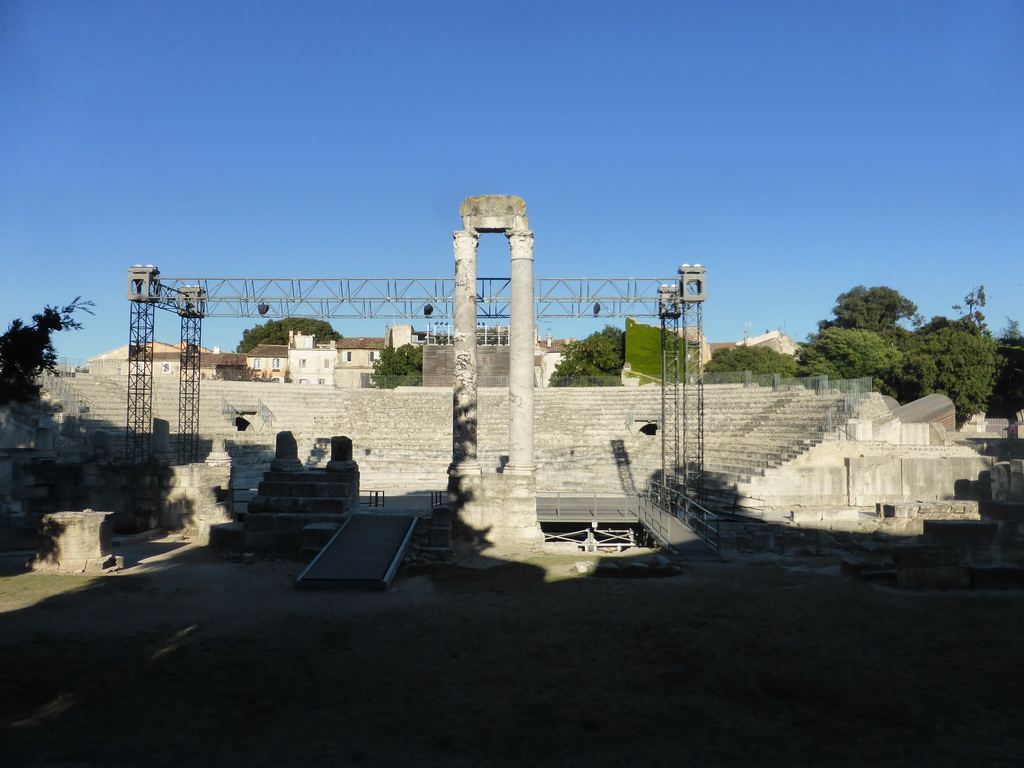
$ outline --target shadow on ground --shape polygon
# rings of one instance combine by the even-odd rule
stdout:
[[[580,578],[573,565],[587,554],[519,552],[515,561],[492,549],[470,553],[458,563],[404,571],[390,593],[301,592],[290,584],[301,564],[282,562],[227,563],[207,550],[181,546],[120,575],[88,580],[81,589],[0,614],[0,733],[7,765],[146,765],[575,766],[651,764],[815,766],[1012,764],[1020,755],[1019,637],[1024,629],[1018,596],[901,593],[827,575],[824,563],[805,563],[805,570],[753,563],[684,563],[679,577],[657,579]]]

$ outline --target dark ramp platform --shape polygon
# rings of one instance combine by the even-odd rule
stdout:
[[[386,590],[395,576],[418,520],[416,516],[394,515],[367,515],[357,514],[348,519],[296,580],[296,586],[300,588],[351,588],[373,590]]]

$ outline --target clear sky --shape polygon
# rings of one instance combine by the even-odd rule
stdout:
[[[975,285],[985,285],[990,327],[1024,319],[1024,6],[1022,0],[759,0],[671,1],[527,0],[498,3],[437,0],[1,0],[0,19],[0,325],[81,295],[97,304],[83,331],[59,334],[58,354],[82,359],[127,343],[126,267],[153,263],[167,276],[254,277],[428,277],[453,275],[451,232],[459,228],[458,203],[470,195],[506,194],[524,197],[535,236],[535,274],[540,277],[661,277],[690,262],[708,267],[704,330],[713,342],[780,328],[800,341],[828,316],[838,294],[859,284],[892,286],[916,303],[924,316],[947,314]],[[250,321],[209,319],[203,325],[203,346],[233,349]],[[479,274],[496,277],[510,273],[505,239],[482,237]],[[541,334],[582,337],[604,323],[539,320]],[[334,323],[345,336],[381,335],[388,321]],[[155,337],[173,343],[180,335],[176,315],[159,312]]]

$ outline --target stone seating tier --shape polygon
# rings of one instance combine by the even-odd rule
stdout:
[[[256,488],[273,455],[275,431],[288,428],[296,435],[301,462],[308,468],[323,466],[330,457],[326,435],[348,435],[352,440],[364,487],[444,487],[451,451],[451,389],[445,388],[382,390],[340,390],[284,384],[202,381],[199,411],[203,440],[222,436],[234,463],[235,488]],[[540,488],[551,490],[607,488],[620,491],[627,474],[640,486],[660,468],[660,437],[640,434],[634,418],[660,419],[661,389],[648,387],[538,389],[535,394],[535,450]],[[828,438],[830,427],[842,426],[846,417],[837,412],[841,397],[796,390],[778,392],[735,385],[705,386],[705,467],[721,474],[721,482],[739,483],[797,456]],[[84,375],[73,382],[91,404],[91,425],[110,430],[115,456],[123,444],[126,407],[125,380]],[[508,452],[508,395],[506,389],[480,389],[479,458],[486,472],[498,470]],[[178,415],[178,379],[158,376],[154,378],[153,414],[176,427]],[[221,413],[221,399],[237,407],[262,401],[274,415],[273,425],[264,427],[254,415],[250,431],[241,432]]]

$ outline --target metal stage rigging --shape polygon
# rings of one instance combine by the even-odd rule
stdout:
[[[127,458],[131,464],[146,461],[151,455],[154,319],[156,308],[177,313],[181,319],[181,354],[178,435],[178,461],[185,464],[198,461],[201,324],[204,317],[262,318],[307,317],[325,319],[449,319],[455,316],[455,278],[245,278],[161,277],[158,268],[148,265],[129,268],[127,297],[131,303],[128,379]],[[683,265],[672,278],[534,278],[534,309],[536,318],[660,318],[662,327],[662,488],[677,496],[703,501],[703,449],[702,304],[704,300],[704,267]],[[477,317],[485,320],[509,318],[511,307],[511,278],[477,278]],[[662,493],[662,501],[672,510],[678,505]]]
[[[327,319],[391,319],[454,318],[455,278],[237,278],[159,277],[161,289],[174,293],[188,286],[202,289],[206,317],[305,317]],[[653,278],[534,278],[535,316],[551,318],[636,317],[658,317],[657,289],[666,280]],[[477,311],[482,320],[510,318],[511,278],[484,278],[477,278]]]

